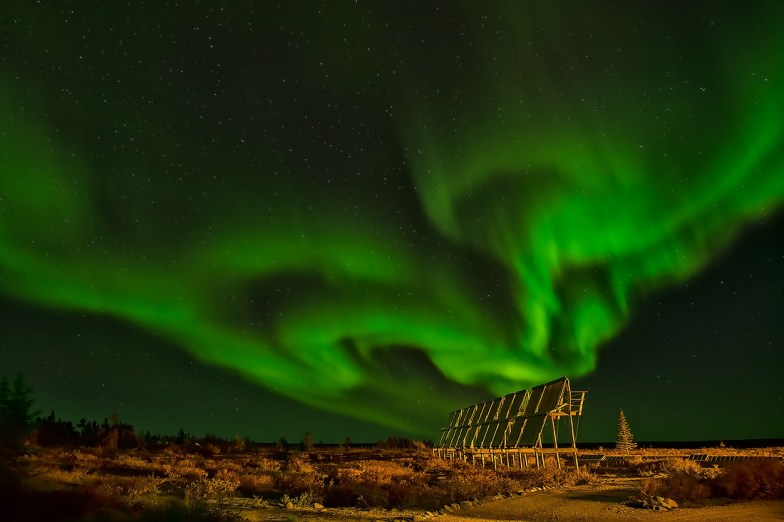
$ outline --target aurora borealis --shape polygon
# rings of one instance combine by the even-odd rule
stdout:
[[[0,369],[15,360],[50,400],[71,393],[42,383],[59,372],[31,362],[56,360],[91,383],[127,372],[140,388],[152,375],[183,401],[185,419],[206,415],[169,376],[193,364],[209,375],[185,387],[213,386],[211,393],[230,410],[237,394],[260,395],[257,414],[274,434],[287,430],[283,409],[317,416],[323,426],[332,418],[420,435],[432,433],[450,409],[475,399],[507,392],[565,375],[590,379],[606,346],[617,339],[650,337],[636,327],[665,292],[678,292],[739,244],[763,221],[769,237],[783,238],[780,214],[784,195],[784,40],[778,27],[784,8],[778,1],[728,5],[550,2],[255,3],[231,2],[137,5],[11,2],[0,8],[0,287],[5,324]],[[762,344],[714,355],[725,360],[758,350],[771,358],[751,363],[763,375],[781,361],[782,325],[753,323]],[[692,353],[685,331],[714,331],[709,318],[676,325],[666,353]],[[782,397],[751,387],[777,414],[753,436],[774,436],[782,418]],[[781,243],[760,240],[746,254],[770,256],[779,283],[783,272]],[[144,415],[144,392],[120,389],[135,424],[159,422]],[[266,434],[245,417],[244,424],[220,429]],[[110,346],[117,360],[93,356]],[[766,302],[782,307],[781,289]],[[667,367],[653,346],[647,357]],[[636,384],[633,374],[618,389]]]

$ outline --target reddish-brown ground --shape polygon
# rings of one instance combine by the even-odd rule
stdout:
[[[682,507],[666,512],[629,507],[623,503],[639,491],[639,478],[608,478],[589,486],[578,486],[563,490],[539,491],[484,504],[464,511],[457,515],[447,515],[437,518],[443,522],[461,522],[518,521],[618,521],[641,520],[674,521],[728,521],[739,522],[749,520],[763,521],[784,520],[784,501],[759,501],[708,506],[695,508]]]
[[[641,477],[605,476],[598,482],[591,485],[533,492],[489,502],[450,514],[440,515],[427,519],[442,522],[555,521],[625,521],[642,520],[671,521],[720,521],[743,522],[748,520],[759,521],[784,521],[784,501],[759,501],[735,503],[719,502],[704,507],[681,507],[667,512],[636,508],[626,505],[626,500],[638,494]],[[325,521],[347,520],[345,521],[410,519],[415,514],[425,514],[416,510],[361,510],[350,508],[318,510],[312,509],[283,510],[278,508],[269,508],[248,511],[242,514],[253,522],[290,520]]]

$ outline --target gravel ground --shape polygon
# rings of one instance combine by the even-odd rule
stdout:
[[[491,501],[450,514],[432,516],[423,510],[397,510],[341,508],[318,510],[310,508],[287,510],[276,508],[255,509],[242,513],[252,522],[283,521],[384,521],[422,519],[443,522],[554,521],[608,521],[612,522],[638,520],[677,521],[784,521],[784,501],[760,501],[693,508],[680,507],[670,511],[655,511],[630,507],[623,503],[638,491],[639,478],[616,477],[604,479],[598,484],[586,486],[531,492],[518,496]]]

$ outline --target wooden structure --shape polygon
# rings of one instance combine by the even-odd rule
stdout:
[[[489,459],[497,469],[497,465],[528,467],[528,455],[533,455],[537,466],[544,466],[544,454],[554,454],[559,469],[561,465],[558,437],[559,425],[563,419],[568,426],[571,443],[569,450],[573,455],[575,468],[578,466],[576,441],[577,422],[582,413],[586,391],[571,391],[569,380],[565,376],[551,382],[496,398],[487,402],[473,405],[451,412],[447,426],[441,429],[441,436],[434,450],[441,458],[449,459],[458,458],[484,464]],[[543,432],[549,421],[552,431],[552,448],[544,448],[543,443]]]

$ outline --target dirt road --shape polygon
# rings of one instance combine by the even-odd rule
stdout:
[[[654,520],[659,522],[682,521],[721,521],[734,522],[757,521],[763,522],[784,520],[784,501],[760,501],[740,503],[719,504],[696,508],[680,507],[670,511],[655,511],[630,507],[624,503],[639,490],[640,477],[604,477],[601,482],[585,486],[533,492],[489,502],[454,513],[427,518],[435,522],[487,522],[510,521],[532,522],[549,521],[618,521]],[[422,513],[415,510],[388,511],[384,510],[362,510],[349,508],[320,510],[306,509],[283,510],[277,509],[250,510],[244,514],[253,522],[270,521],[326,521],[411,520],[413,515]]]
[[[540,491],[487,503],[453,514],[449,514],[433,519],[442,522],[555,521],[624,521],[637,520],[676,521],[784,521],[784,501],[760,501],[693,508],[681,507],[667,512],[633,508],[623,503],[638,491],[637,483],[640,479],[626,478],[616,478],[600,484],[559,490]]]

